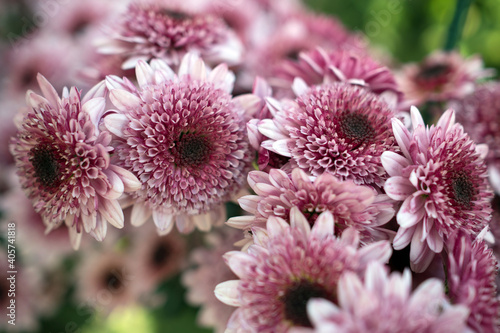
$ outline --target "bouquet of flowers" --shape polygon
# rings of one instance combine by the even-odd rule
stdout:
[[[465,57],[455,50],[469,2],[458,1],[445,50],[432,52],[419,63],[400,65],[372,47],[363,34],[350,31],[334,17],[312,13],[299,0],[86,1],[27,1],[23,13],[33,13],[29,30],[12,37],[2,93],[1,208],[4,232],[0,277],[0,302],[8,319],[2,328],[23,331],[95,331],[98,325],[106,325],[109,332],[133,330],[156,331],[205,331],[196,325],[223,332],[500,332],[500,303],[497,280],[500,233],[500,84],[479,56]],[[133,324],[124,328],[112,328],[114,315]]]

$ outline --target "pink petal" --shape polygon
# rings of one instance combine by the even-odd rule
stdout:
[[[255,217],[253,216],[239,216],[235,217],[229,218],[226,224],[234,228],[239,229],[244,229],[254,224]]]
[[[411,106],[410,110],[411,118],[413,129],[415,129],[419,126],[425,127],[425,124],[419,110],[414,106]]]
[[[415,196],[410,196],[405,199],[397,215],[397,221],[400,226],[404,228],[409,228],[415,225],[421,221],[425,214],[425,210],[424,206],[425,202],[425,198],[423,198],[419,195]]]
[[[134,204],[134,205],[131,212],[131,224],[134,226],[138,227],[142,225],[151,217],[152,213],[151,209],[143,202],[139,201]]]
[[[139,107],[142,103],[141,99],[137,96],[125,90],[115,89],[111,91],[109,96],[112,103],[118,108],[122,110],[126,110],[133,109]]]
[[[304,235],[309,235],[311,231],[311,228],[309,223],[305,216],[302,213],[298,207],[295,206],[291,208],[290,213],[290,225],[295,228],[299,229]],[[332,225],[332,229],[330,234],[333,234],[333,227]],[[317,224],[319,219],[319,217],[316,222]],[[319,234],[319,231],[315,234]]]
[[[58,93],[50,83],[42,74],[38,73],[37,76],[37,80],[39,84],[41,90],[45,98],[49,101],[51,105],[55,107],[61,105],[61,100]]]
[[[447,132],[455,123],[455,114],[454,110],[450,109],[448,109],[448,110],[444,112],[438,121],[436,127],[442,127],[443,129],[443,134],[447,133]]]
[[[124,136],[123,129],[128,125],[129,121],[127,117],[123,114],[112,113],[112,114],[107,115],[104,119],[104,124],[107,130],[119,137],[123,137]]]
[[[392,249],[391,245],[389,241],[377,241],[377,242],[369,244],[365,246],[358,250],[359,259],[362,266],[368,265],[372,261],[377,261],[383,263],[387,263],[392,254]]]
[[[223,255],[223,258],[226,263],[237,276],[241,278],[245,277],[248,273],[248,268],[252,265],[254,261],[253,257],[246,253],[239,251],[229,251]]]
[[[105,220],[115,227],[119,229],[123,228],[124,224],[124,217],[123,212],[117,200],[108,200],[104,199],[99,201],[98,211],[102,216]]]
[[[389,175],[390,176],[403,176],[403,170],[410,165],[410,162],[404,157],[394,152],[390,151],[385,151],[381,156],[381,161],[384,168]]]
[[[427,243],[431,251],[438,253],[438,254],[442,252],[443,248],[443,240],[441,236],[437,232],[436,228],[431,228],[430,233],[427,237]]]
[[[230,280],[225,282],[219,283],[216,287],[214,292],[216,297],[222,302],[228,305],[236,307],[241,305],[239,298],[239,293],[238,291],[240,283],[240,280]]]
[[[269,235],[269,237],[273,237],[281,235],[288,229],[290,228],[290,226],[284,219],[274,216],[270,216],[267,221],[267,231]]]
[[[334,231],[334,218],[331,212],[327,210],[319,215],[319,216],[315,222],[312,229],[311,234],[317,237],[321,237],[321,238],[325,237],[329,235],[333,235]]]
[[[384,189],[389,197],[394,200],[401,201],[405,200],[409,196],[415,192],[416,192],[416,189],[410,181],[406,178],[399,176],[395,176],[388,178],[384,185]]]
[[[412,135],[411,134],[401,121],[396,118],[392,118],[392,126],[394,135],[402,152],[409,161],[412,161],[411,157],[409,153],[409,150],[412,139]]]
[[[280,129],[277,127],[272,119],[264,119],[260,121],[259,120],[258,126],[259,132],[269,138],[274,140],[289,139],[289,136],[282,133]]]
[[[112,171],[119,176],[124,186],[124,192],[132,192],[136,191],[140,189],[142,185],[135,175],[129,171],[115,165],[111,165],[107,168]]]
[[[159,210],[153,210],[152,213],[153,220],[157,228],[162,234],[166,234],[170,232],[172,229],[174,225],[174,216],[172,213]]]
[[[261,201],[261,197],[257,195],[247,195],[249,196],[244,196],[238,199],[238,202],[241,208],[246,211],[252,214],[253,214],[257,213],[257,209],[258,203]]]
[[[144,87],[148,85],[154,84],[154,72],[152,68],[144,61],[143,60],[139,60],[136,65],[135,70],[137,81],[140,87]]]
[[[408,228],[403,228],[401,226],[398,230],[396,235],[393,241],[393,246],[395,250],[400,250],[404,248],[410,243],[414,233],[416,226],[415,226]]]

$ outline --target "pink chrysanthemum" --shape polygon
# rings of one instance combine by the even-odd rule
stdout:
[[[237,279],[237,277],[224,262],[223,257],[224,253],[237,249],[233,244],[241,239],[241,231],[227,227],[221,227],[206,235],[205,239],[207,246],[194,249],[191,253],[190,258],[190,262],[196,266],[184,272],[182,276],[182,283],[187,289],[186,298],[189,303],[196,306],[202,306],[197,316],[197,322],[204,327],[213,327],[215,332],[224,333],[228,321],[235,308],[222,303],[215,297],[214,292],[215,287],[220,283],[228,280]]]
[[[465,233],[458,233],[456,237],[452,237],[447,245],[448,253],[446,265],[448,281],[449,297],[452,303],[464,305],[470,309],[470,314],[467,321],[468,326],[476,332],[491,333],[500,332],[500,301],[497,296],[497,288],[495,280],[498,268],[498,263],[492,252],[481,238],[476,238],[473,242],[470,236]]]
[[[305,215],[310,225],[314,225],[317,218],[322,212],[327,211],[331,212],[334,218],[336,226],[335,230],[339,236],[347,227],[353,227],[361,233],[362,241],[370,243],[374,240],[387,239],[390,232],[378,227],[389,221],[394,215],[393,201],[385,195],[377,194],[375,190],[367,186],[357,185],[350,181],[341,182],[332,175],[325,172],[313,181],[301,169],[294,169],[289,177],[283,170],[271,169],[269,173],[254,171],[250,172],[248,179],[250,185],[257,195],[244,196],[238,200],[242,208],[253,215],[230,218],[227,223],[231,226],[249,231],[253,226],[264,227],[270,216],[276,216],[288,220],[291,208],[295,206]]]
[[[134,173],[141,180],[142,188],[135,194],[136,202],[132,211],[132,223],[139,226],[152,216],[155,223],[161,233],[168,233],[176,222],[179,230],[186,233],[192,231],[195,225],[202,230],[208,230],[214,222],[223,223],[222,204],[241,189],[250,166],[251,157],[244,124],[244,96],[233,99],[231,93],[233,77],[225,65],[220,65],[212,71],[208,70],[202,60],[193,54],[188,54],[182,61],[178,76],[162,61],[156,59],[149,65],[141,61],[136,69],[139,88],[135,88],[128,80],[122,80],[116,77],[108,77],[107,82],[111,90],[110,99],[120,112],[108,115],[105,119],[106,126],[121,139],[117,152],[121,165]]]
[[[247,252],[232,251],[225,254],[226,263],[241,280],[227,281],[218,285],[215,290],[216,296],[224,303],[239,307],[234,313],[228,324],[228,329],[256,332],[286,332],[292,327],[312,327],[306,311],[307,300],[320,297],[338,303],[337,283],[341,275],[348,271],[361,275],[370,261],[384,262],[390,257],[391,249],[387,240],[373,243],[358,250],[359,242],[358,233],[353,229],[345,230],[340,239],[334,236],[334,218],[329,211],[320,214],[312,230],[307,219],[295,207],[291,213],[291,224],[280,218],[270,217],[267,222],[267,230],[254,228],[254,244],[249,247]]]
[[[74,248],[78,248],[83,230],[91,234],[99,241],[106,236],[107,222],[118,228],[123,227],[123,214],[117,199],[125,192],[137,190],[140,185],[136,177],[129,172],[110,163],[111,135],[107,132],[98,130],[97,125],[105,107],[104,93],[105,89],[103,82],[96,86],[83,98],[75,87],[64,91],[61,99],[54,88],[43,76],[39,75],[38,80],[44,97],[28,90],[27,103],[32,109],[25,117],[19,128],[17,136],[12,139],[11,151],[14,157],[21,185],[27,196],[33,203],[36,212],[40,214],[49,231],[57,227],[64,221],[69,228],[71,240]]]
[[[397,216],[397,221],[400,227],[394,241],[394,249],[403,249],[411,242],[410,260],[412,269],[418,272],[423,271],[429,264],[435,253],[440,253],[443,248],[443,243],[454,231],[461,229],[469,235],[477,235],[488,223],[492,212],[490,203],[492,192],[488,184],[484,155],[487,151],[487,147],[473,143],[460,124],[455,123],[454,110],[446,111],[435,126],[426,127],[418,110],[413,107],[411,111],[413,134],[398,120],[393,120],[393,130],[403,155],[392,152],[382,153],[382,162],[390,177],[384,185],[385,191],[392,199],[403,202]]]
[[[343,332],[348,333],[396,333],[403,332],[408,333],[429,332],[452,333],[466,332],[465,327],[468,310],[465,306],[453,306],[449,304],[444,293],[444,285],[437,279],[428,279],[412,292],[411,272],[407,269],[402,275],[396,272],[388,275],[384,266],[377,262],[371,262],[365,272],[364,281],[357,275],[351,272],[347,272],[342,275],[338,284],[338,305],[323,299],[314,299],[309,302],[307,308],[309,316],[317,333]]]
[[[412,105],[421,105],[426,102],[440,102],[463,97],[472,92],[477,80],[494,75],[491,70],[484,69],[482,60],[479,56],[475,56],[465,59],[458,52],[451,52],[447,53],[439,51],[430,55],[419,64],[410,64],[405,66],[396,78],[400,88],[405,96],[406,104],[408,107]]]
[[[492,82],[480,86],[471,94],[467,96],[462,100],[451,103],[451,107],[456,110],[457,121],[463,124],[464,128],[471,137],[477,143],[484,143],[488,145],[489,151],[486,160],[488,167],[490,182],[497,194],[500,194],[500,92],[500,83]]]
[[[226,25],[221,18],[205,13],[195,13],[192,8],[184,9],[181,1],[177,1],[176,4],[170,4],[157,2],[145,3],[136,2],[131,4],[123,16],[123,20],[118,25],[109,39],[105,39],[100,42],[99,51],[104,54],[116,54],[125,56],[127,60],[121,65],[125,69],[133,68],[139,60],[148,61],[152,59],[162,59],[172,66],[177,66],[185,54],[189,52],[197,52],[207,61],[211,63],[219,63],[224,62],[231,65],[239,63],[242,55],[242,46],[237,36]]]
[[[344,83],[333,84],[314,87],[302,94],[293,102],[284,101],[281,105],[275,101],[269,104],[270,108],[277,109],[275,118],[262,120],[259,124],[259,131],[270,139],[262,143],[263,147],[283,156],[290,157],[295,165],[316,177],[327,171],[342,180],[351,180],[358,184],[382,186],[387,176],[379,158],[385,150],[394,150],[395,140],[390,127],[390,120],[395,114],[384,101],[376,95],[361,88]]]
[[[281,67],[277,68],[275,75],[278,78],[283,79],[283,85],[290,87],[296,77],[301,78],[309,86],[321,84],[327,82],[335,82],[340,81],[360,85],[365,87],[376,94],[382,94],[391,95],[391,98],[401,101],[402,97],[394,77],[390,69],[377,62],[370,55],[350,50],[335,50],[327,51],[319,47],[313,50],[299,53],[297,61],[289,60],[282,63]]]

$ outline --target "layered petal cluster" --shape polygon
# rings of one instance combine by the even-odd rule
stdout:
[[[500,105],[498,101],[500,97],[500,83],[496,82],[492,82],[477,87],[473,93],[460,100],[450,103],[451,107],[456,110],[457,121],[463,124],[465,130],[476,143],[483,143],[487,144],[489,148],[489,152],[486,158],[490,182],[496,193],[500,195],[500,131],[499,127],[500,121]]]
[[[96,86],[82,98],[79,91],[73,86],[70,90],[64,89],[62,99],[52,86],[43,76],[39,75],[38,80],[43,96],[27,91],[27,103],[31,109],[20,124],[17,136],[12,138],[11,151],[14,157],[21,186],[33,204],[35,211],[41,215],[48,231],[58,227],[65,222],[70,231],[70,237],[74,248],[78,248],[83,231],[92,234],[97,240],[101,240],[106,236],[107,222],[118,228],[122,228],[124,223],[123,213],[117,200],[124,192],[131,192],[140,188],[140,184],[136,177],[122,168],[110,163],[111,141],[110,133],[98,130],[98,123],[105,109],[105,87],[103,83]]]
[[[134,87],[128,80],[112,76],[107,78],[112,103],[118,108],[119,112],[105,117],[105,126],[119,138],[117,153],[120,165],[134,173],[142,183],[142,188],[134,195],[135,203],[132,212],[132,224],[141,225],[152,216],[160,233],[168,233],[176,222],[180,232],[191,232],[196,225],[203,230],[209,230],[213,222],[223,223],[224,217],[222,204],[243,187],[250,166],[251,158],[244,120],[245,108],[245,97],[232,98],[231,91],[234,78],[225,65],[220,65],[211,71],[197,55],[189,54],[183,59],[177,76],[162,60],[153,60],[150,65],[140,60],[136,72],[139,88]]]
[[[496,277],[498,269],[498,263],[492,251],[480,237],[472,241],[470,236],[464,233],[458,232],[456,237],[452,237],[447,245],[448,249],[448,254],[446,263],[448,282],[449,296],[451,303],[467,306],[470,310],[470,314],[467,321],[468,326],[476,332],[500,332],[500,301],[497,295]]]
[[[99,52],[105,54],[121,55],[126,59],[122,65],[123,69],[133,68],[139,60],[148,61],[152,59],[162,59],[171,66],[178,66],[183,56],[189,52],[199,53],[204,59],[213,63],[219,63],[223,62],[233,65],[240,62],[242,55],[242,45],[238,38],[220,17],[206,13],[198,13],[191,9],[184,9],[181,2],[167,4],[159,1],[149,3],[133,2],[129,5],[128,10],[123,14],[122,19],[113,29],[109,37],[99,42]]]
[[[371,187],[355,184],[351,181],[340,181],[331,174],[325,173],[313,180],[304,172],[299,169],[294,169],[289,177],[284,171],[277,169],[271,169],[269,173],[258,171],[249,172],[248,183],[256,194],[242,197],[238,200],[241,207],[252,215],[229,218],[227,223],[231,226],[249,231],[253,226],[264,227],[270,216],[276,216],[288,220],[291,208],[296,207],[302,212],[312,227],[321,213],[328,211],[334,216],[336,231],[339,236],[346,228],[353,227],[359,231],[363,242],[369,242],[389,237],[389,232],[380,227],[391,219],[394,215],[393,201],[385,195],[379,194]]]
[[[224,257],[226,262],[239,279],[223,282],[216,287],[215,294],[223,303],[239,307],[233,314],[228,324],[228,330],[251,332],[286,332],[292,327],[312,327],[306,312],[307,301],[312,298],[325,298],[335,303],[339,301],[337,287],[340,277],[348,271],[361,275],[370,261],[387,261],[391,254],[389,241],[382,241],[368,245],[358,250],[360,235],[353,229],[347,229],[340,238],[334,236],[334,218],[329,211],[320,214],[312,229],[306,218],[296,207],[291,212],[290,224],[283,219],[273,216],[267,220],[267,229],[253,228],[254,244],[249,247],[247,252],[234,251],[226,253]]]
[[[301,78],[308,86],[331,82],[335,82],[340,81],[363,86],[376,94],[388,94],[397,101],[401,101],[403,96],[399,89],[394,76],[389,68],[381,64],[368,55],[358,51],[350,50],[333,50],[327,51],[320,47],[313,50],[302,52],[298,55],[297,61],[291,60],[284,63],[276,72],[276,77],[281,78],[291,85],[295,78]]]
[[[491,204],[492,192],[489,186],[484,158],[487,152],[487,147],[475,144],[465,132],[460,124],[456,123],[453,109],[446,111],[435,126],[426,127],[418,110],[413,107],[411,113],[413,130],[412,134],[398,119],[393,121],[394,132],[402,153],[386,152],[382,155],[382,162],[390,177],[385,184],[384,188],[388,196],[403,203],[396,216],[400,227],[394,240],[394,249],[402,249],[411,242],[410,260],[414,271],[420,272],[428,266],[435,253],[440,253],[447,238],[454,232],[460,229],[472,236],[476,235],[487,225],[492,213]]]
[[[333,83],[333,84],[314,87],[304,91],[295,101],[284,101],[280,103],[270,99],[268,106],[276,110],[274,119],[264,119],[258,124],[259,131],[270,139],[261,143],[263,147],[280,155],[291,158],[292,163],[315,177],[325,172],[330,173],[341,180],[351,180],[355,183],[377,186],[382,186],[387,176],[380,159],[383,152],[395,150],[395,140],[390,127],[390,120],[395,114],[384,100],[362,88],[345,83]]]
[[[416,290],[412,291],[412,280],[410,270],[405,270],[403,274],[396,272],[388,275],[385,267],[378,262],[371,262],[362,278],[351,272],[347,272],[342,275],[338,284],[338,305],[324,299],[313,299],[308,303],[307,310],[314,327],[314,332],[322,333],[339,332],[360,333],[364,332],[383,333],[392,333],[405,332],[409,333],[426,332],[433,332],[452,333],[467,332],[465,324],[469,313],[467,306],[449,304],[444,293],[444,287],[441,281],[437,279],[428,279],[418,286]]]
[[[473,91],[476,83],[479,79],[492,76],[495,72],[484,68],[482,59],[478,56],[474,56],[467,59],[463,58],[458,52],[446,52],[438,51],[431,54],[419,64],[409,64],[403,67],[402,71],[396,76],[399,86],[405,96],[405,103],[408,107],[412,105],[421,105],[426,102],[439,102],[462,98]]]

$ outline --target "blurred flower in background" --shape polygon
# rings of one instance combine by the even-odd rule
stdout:
[[[0,4],[0,174],[0,332],[332,332],[500,332],[500,278],[497,271],[500,252],[500,84],[497,80],[500,64],[500,4],[497,0],[453,1],[369,0],[357,3],[321,0],[148,0],[144,1],[4,0]]]

